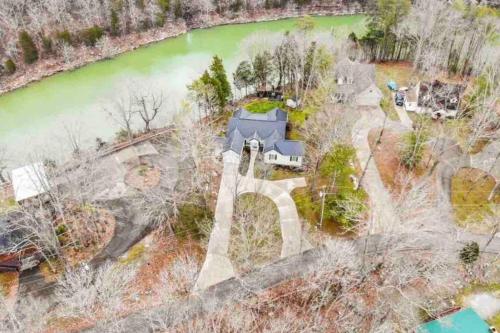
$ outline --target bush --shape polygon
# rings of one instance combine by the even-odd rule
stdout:
[[[407,169],[412,170],[420,163],[423,158],[425,146],[427,140],[427,136],[424,132],[420,131],[413,131],[404,135],[404,143],[403,148],[401,151],[401,162]]]
[[[38,51],[35,44],[34,43],[32,37],[26,31],[22,31],[19,35],[19,42],[21,47],[23,51],[24,58],[24,62],[27,64],[31,64],[37,61],[39,57],[38,55]]]
[[[94,26],[90,28],[82,31],[80,35],[81,38],[83,42],[86,46],[90,46],[94,47],[97,42],[104,34],[104,30],[98,26]]]
[[[67,232],[67,226],[65,224],[61,224],[57,226],[55,232],[57,236],[59,236]]]
[[[12,59],[7,59],[5,62],[4,66],[5,68],[5,72],[9,75],[13,74],[16,70],[17,68],[15,64]]]
[[[210,220],[214,219],[211,212],[208,208],[205,203],[199,204],[195,204],[189,203],[181,206],[179,209],[178,221],[173,227],[175,233],[178,237],[185,238],[189,237],[191,235],[195,237],[195,238],[199,238],[203,236],[203,233],[199,225]]]
[[[464,246],[460,252],[460,257],[462,261],[466,264],[471,264],[475,262],[478,259],[480,250],[479,247],[478,243],[474,242],[469,242]]]
[[[56,39],[61,42],[63,42],[69,45],[73,44],[72,43],[72,38],[71,34],[68,30],[64,30],[56,33]]]
[[[53,51],[53,43],[51,38],[47,36],[42,36],[42,44],[43,50],[45,54],[51,54]]]
[[[366,211],[365,201],[367,197],[366,193],[361,189],[356,190],[351,180],[351,175],[357,174],[352,163],[355,158],[355,148],[345,145],[336,145],[330,154],[324,160],[320,168],[321,175],[327,179],[331,179],[334,183],[333,190],[333,194],[327,195],[325,199],[324,216],[326,218],[333,219],[346,229],[353,227],[361,215]]]

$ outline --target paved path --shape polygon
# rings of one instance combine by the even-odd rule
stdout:
[[[393,225],[393,223],[400,223],[394,208],[392,199],[381,178],[374,160],[371,156],[371,150],[369,145],[368,136],[371,129],[383,127],[385,115],[379,107],[374,108],[364,108],[361,112],[360,117],[353,128],[352,136],[353,144],[356,149],[357,158],[362,168],[367,168],[361,184],[368,194],[370,199],[371,207],[372,230],[369,232],[374,233],[384,232],[385,227]],[[386,119],[386,128],[391,130],[400,132],[404,130],[400,124]]]
[[[408,129],[412,129],[413,127],[413,121],[412,121],[404,107],[396,105],[394,101],[395,99],[395,93],[392,93],[392,98],[391,102],[394,106],[400,120],[401,124],[407,128]]]
[[[257,193],[267,196],[276,204],[279,214],[283,241],[281,253],[281,258],[296,254],[311,247],[309,243],[302,241],[302,228],[295,204],[289,193],[295,188],[307,186],[304,178],[283,180],[275,182],[254,178],[254,171],[255,160],[258,152],[252,150],[247,176],[241,176],[238,171],[240,160],[236,158],[225,158],[222,178],[216,206],[214,227],[211,234],[206,257],[194,289],[200,291],[210,286],[235,276],[234,270],[228,255],[232,221],[234,209],[234,202],[237,196],[246,193]]]

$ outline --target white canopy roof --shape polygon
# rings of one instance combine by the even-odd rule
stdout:
[[[34,164],[12,170],[11,175],[15,198],[17,202],[37,196],[46,192],[49,188],[48,180],[44,168],[43,163],[39,162]]]

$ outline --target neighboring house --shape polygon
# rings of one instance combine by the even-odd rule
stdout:
[[[12,184],[15,196],[15,201],[20,202],[38,196],[47,192],[50,188],[43,164],[44,163],[39,162],[34,164],[12,170],[11,174]]]
[[[335,95],[338,102],[345,103],[352,103],[361,106],[379,106],[383,95],[379,88],[377,87],[375,79],[375,65],[371,64],[365,64],[357,62],[354,62],[347,58],[337,63],[334,73],[337,85]]]
[[[235,112],[229,122],[225,141],[223,151],[224,160],[228,160],[239,161],[242,152],[244,147],[249,147],[250,149],[262,151],[264,154],[264,163],[298,167],[302,166],[304,154],[304,147],[302,141],[286,140],[286,134],[288,118],[288,114],[282,110],[277,108],[264,114],[253,113],[241,108]]]
[[[429,322],[419,326],[415,333],[488,333],[492,332],[490,329],[488,324],[482,319],[479,316],[472,308],[467,308],[454,313]]]
[[[444,83],[437,80],[431,82],[421,82],[419,83],[408,91],[407,98],[405,102],[405,107],[406,111],[419,113],[420,114],[430,114],[434,118],[443,118],[447,117],[452,118],[456,117],[458,112],[462,95],[465,89],[463,85],[458,84]]]

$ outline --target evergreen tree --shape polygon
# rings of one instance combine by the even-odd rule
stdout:
[[[233,73],[234,82],[235,86],[239,89],[245,88],[245,95],[248,95],[248,87],[255,83],[255,78],[251,64],[247,61],[242,61],[238,66],[234,74]]]
[[[23,51],[24,58],[24,62],[27,64],[31,64],[37,61],[39,57],[37,48],[33,41],[32,37],[29,35],[27,31],[22,31],[19,36],[19,42],[21,47]]]
[[[15,64],[12,59],[7,59],[5,62],[5,70],[8,75],[9,75],[13,74],[16,70],[17,69]]]
[[[478,243],[474,242],[469,242],[464,246],[460,252],[460,257],[462,261],[466,264],[471,264],[475,262],[479,257],[479,253],[480,251]]]
[[[114,37],[115,36],[119,35],[120,29],[120,24],[118,15],[115,9],[111,9],[111,21],[110,23],[111,33]]]
[[[174,14],[175,18],[181,18],[183,15],[183,11],[182,4],[180,0],[176,0],[174,4]]]
[[[223,65],[222,59],[217,56],[214,56],[212,63],[210,67],[210,75],[213,82],[214,87],[217,92],[219,104],[220,109],[222,110],[230,99],[231,97],[231,87],[229,82],[227,76],[225,69]]]

